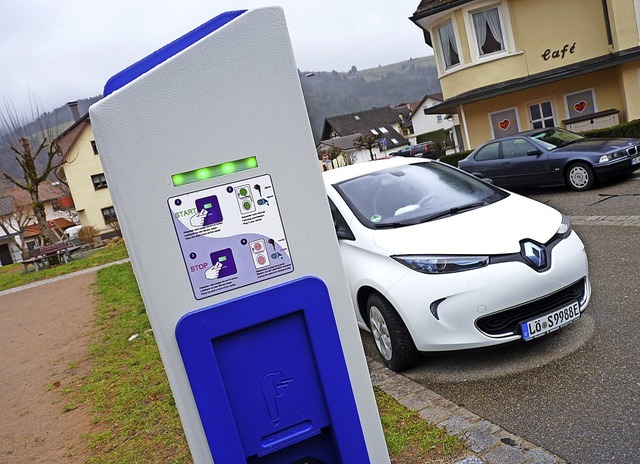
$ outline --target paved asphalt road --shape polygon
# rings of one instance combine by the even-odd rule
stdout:
[[[640,171],[621,182],[607,184],[587,192],[573,192],[563,189],[549,189],[519,192],[550,205],[575,218],[574,230],[580,235],[587,248],[593,292],[591,303],[582,319],[560,331],[527,343],[517,343],[489,349],[428,355],[420,365],[404,373],[404,375],[511,432],[543,447],[574,464],[613,463],[640,463]],[[366,336],[365,345],[367,352],[374,349]]]

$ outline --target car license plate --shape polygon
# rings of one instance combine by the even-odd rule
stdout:
[[[571,323],[580,318],[580,310],[578,302],[576,301],[568,305],[553,311],[545,315],[529,321],[521,322],[521,329],[523,340],[528,341],[547,334]]]
[[[634,165],[639,164],[640,162],[640,156],[636,157],[631,159],[631,164]]]

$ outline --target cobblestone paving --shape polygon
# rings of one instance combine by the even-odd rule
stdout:
[[[508,432],[500,427],[461,407],[419,384],[386,368],[381,362],[368,357],[368,362],[372,384],[393,397],[407,408],[417,412],[422,418],[454,435],[461,437],[467,445],[469,452],[462,460],[455,460],[450,464],[568,464],[565,460],[538,446]]]

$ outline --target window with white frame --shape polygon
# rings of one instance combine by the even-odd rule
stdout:
[[[480,57],[504,51],[506,50],[505,43],[505,38],[499,6],[495,6],[484,10],[471,13],[472,23],[479,55]]]
[[[489,114],[493,138],[500,138],[517,134],[520,131],[517,114],[517,108],[511,108],[495,112]]]
[[[555,126],[553,110],[552,105],[550,101],[545,101],[547,102],[543,102],[529,105],[529,112],[530,116],[531,126],[534,129],[553,127]]]
[[[597,112],[596,103],[593,89],[589,89],[578,92],[565,95],[565,99],[567,107],[569,118],[574,118],[591,114]]]
[[[441,50],[442,58],[445,69],[448,69],[457,65],[460,63],[459,53],[452,21],[448,20],[448,21],[436,28],[438,38]]]

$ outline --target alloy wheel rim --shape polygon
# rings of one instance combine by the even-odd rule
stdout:
[[[377,307],[373,306],[370,310],[370,320],[373,337],[378,350],[385,360],[389,361],[392,356],[392,352],[391,339],[386,321]]]

